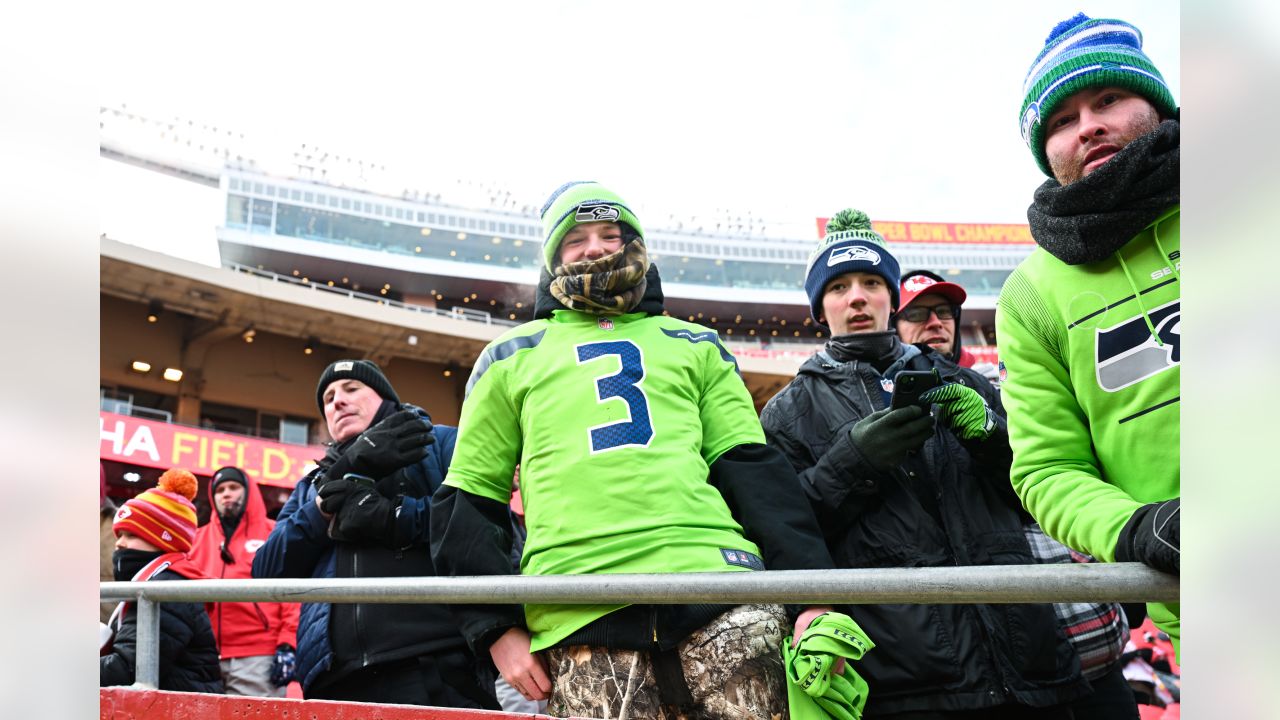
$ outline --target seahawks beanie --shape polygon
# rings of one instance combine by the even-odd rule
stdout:
[[[608,221],[622,224],[630,228],[636,236],[643,237],[643,230],[637,218],[618,195],[593,181],[575,181],[564,184],[554,191],[541,210],[544,238],[543,252],[545,265],[549,272],[554,272],[555,260],[561,242],[568,231],[578,224],[589,222]]]
[[[811,305],[811,316],[817,323],[825,325],[821,319],[823,291],[830,279],[846,273],[861,272],[877,274],[884,278],[891,295],[892,310],[897,311],[899,299],[899,263],[887,249],[884,238],[872,229],[869,217],[859,210],[847,209],[839,212],[828,222],[825,235],[815,252],[809,257],[804,286]]]
[[[1092,19],[1081,12],[1054,27],[1024,80],[1020,120],[1022,137],[1031,150],[1040,169],[1048,176],[1053,176],[1044,148],[1045,137],[1044,124],[1066,97],[1086,88],[1119,87],[1147,99],[1163,117],[1173,116],[1178,107],[1161,74],[1142,50],[1142,33],[1131,24],[1115,19]]]
[[[340,360],[330,364],[322,374],[318,383],[316,391],[317,404],[322,417],[324,413],[324,392],[330,384],[337,380],[350,378],[360,381],[374,390],[382,399],[400,403],[399,397],[377,364],[371,361],[362,359],[358,360]]]

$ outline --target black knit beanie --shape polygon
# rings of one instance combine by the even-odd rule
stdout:
[[[228,481],[233,481],[238,483],[248,489],[248,480],[244,473],[239,468],[232,466],[227,466],[216,471],[213,476],[210,487],[216,492],[216,488],[222,483]]]
[[[400,404],[400,399],[386,377],[375,362],[361,359],[359,360],[339,360],[329,365],[320,377],[316,392],[317,406],[322,416],[324,412],[324,393],[327,387],[336,380],[345,379],[355,379],[370,387],[382,398]]]

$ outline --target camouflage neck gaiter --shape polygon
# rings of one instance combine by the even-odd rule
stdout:
[[[553,297],[567,308],[595,315],[620,315],[634,310],[642,299],[647,286],[645,276],[650,264],[643,240],[637,237],[626,243],[618,252],[595,260],[587,260],[556,267],[550,286],[550,291]]]

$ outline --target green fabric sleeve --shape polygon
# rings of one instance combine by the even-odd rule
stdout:
[[[738,445],[749,443],[765,444],[765,437],[751,397],[734,363],[720,356],[724,348],[717,343],[697,343],[703,350],[703,390],[698,404],[703,435],[702,442],[702,456],[709,467],[725,452]]]
[[[1123,525],[1141,504],[1103,478],[1094,453],[1088,419],[1076,399],[1076,392],[1063,359],[1066,353],[1063,323],[1053,318],[1031,282],[1017,270],[1004,284],[997,306],[996,322],[1000,356],[1008,375],[1000,390],[1008,416],[1010,442],[1013,452],[1011,483],[1027,509],[1049,535],[1073,548],[1108,562],[1114,561],[1115,542]]]
[[[444,483],[470,493],[506,504],[510,500],[515,466],[518,462],[521,445],[520,415],[507,390],[507,367],[499,362],[491,366],[476,383],[463,403],[454,454]]]

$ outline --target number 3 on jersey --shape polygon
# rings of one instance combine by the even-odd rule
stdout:
[[[650,418],[648,401],[641,384],[645,377],[643,358],[640,348],[628,339],[581,344],[576,347],[578,365],[611,355],[619,357],[621,369],[615,373],[597,377],[595,381],[598,403],[604,403],[616,397],[627,404],[629,419],[596,426],[588,429],[591,452],[597,453],[623,447],[647,447],[654,433]]]

